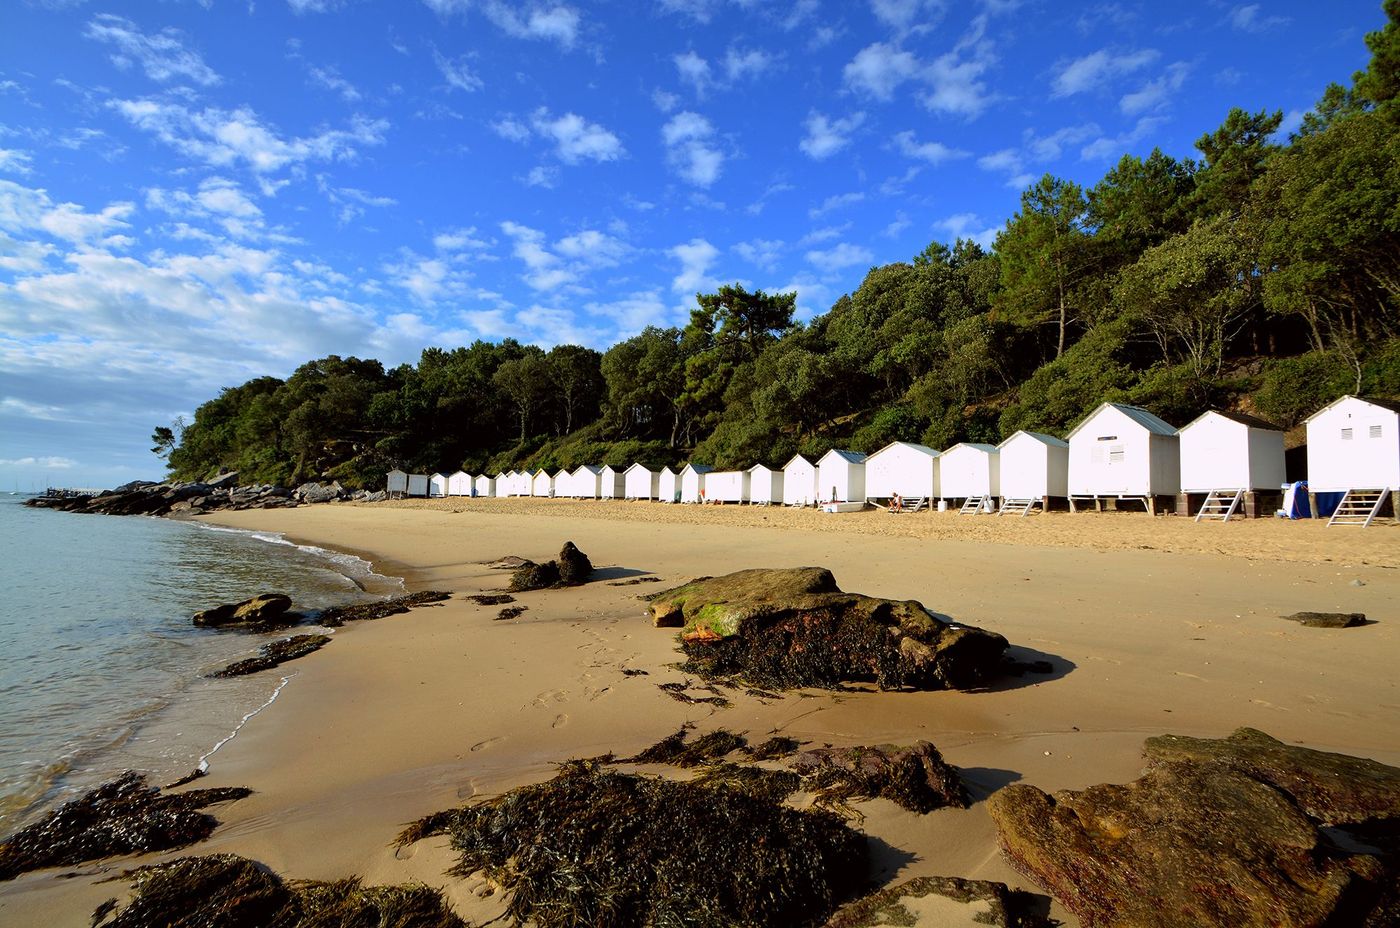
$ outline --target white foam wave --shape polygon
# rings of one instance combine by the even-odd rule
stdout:
[[[288,546],[334,565],[336,573],[363,592],[384,593],[405,590],[403,578],[389,576],[376,571],[372,562],[356,555],[334,551],[313,545],[299,544],[289,540],[281,533],[233,528],[202,523],[188,523],[197,525],[206,530],[247,536],[267,543]]]
[[[282,691],[296,674],[294,673],[283,677],[266,702],[244,715],[230,733],[220,740],[207,752],[200,757],[197,764],[197,769],[202,772],[207,772],[209,767],[209,759],[222,748],[234,739],[245,725],[251,720],[274,703]]]

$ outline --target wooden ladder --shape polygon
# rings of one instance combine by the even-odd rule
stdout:
[[[1379,513],[1388,495],[1388,490],[1368,489],[1348,489],[1328,522],[1328,526],[1337,525],[1354,525],[1362,527],[1368,527]]]
[[[987,499],[985,496],[967,497],[959,512],[960,515],[974,515],[978,514],[982,511]]]
[[[1228,523],[1229,518],[1236,513],[1244,494],[1244,489],[1221,489],[1209,491],[1205,501],[1195,517],[1194,521],[1199,522],[1203,520],[1217,520]]]
[[[1011,515],[1023,517],[1027,516],[1041,501],[1035,498],[1017,499],[1006,498],[996,515]]]

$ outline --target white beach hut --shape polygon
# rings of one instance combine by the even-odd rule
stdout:
[[[744,498],[744,482],[747,475],[745,471],[716,471],[704,475],[705,498],[707,502],[718,503],[741,503]]]
[[[744,484],[743,497],[746,502],[757,505],[783,504],[784,472],[780,470],[774,470],[761,464],[749,468],[744,474]]]
[[[1253,517],[1274,512],[1282,502],[1282,486],[1286,480],[1284,432],[1270,423],[1239,412],[1208,411],[1179,430],[1181,488],[1177,511],[1187,515],[1196,514],[1198,519],[1217,518],[1226,521],[1235,514]]]
[[[1180,463],[1179,442],[1175,428],[1146,410],[1124,404],[1104,403],[1069,432],[1068,489],[1072,509],[1080,502],[1092,502],[1100,510],[1106,501],[1135,501],[1144,504],[1148,512],[1156,514],[1159,505],[1173,506],[1180,487]]]
[[[495,495],[496,480],[488,475],[483,474],[475,478],[474,484],[475,496],[482,498],[489,498]]]
[[[1400,520],[1400,403],[1345,395],[1317,412],[1306,421],[1309,492],[1345,492],[1345,496],[1332,520],[1333,524],[1368,524],[1383,509],[1386,498],[1390,497],[1393,514]]]
[[[1038,503],[1044,510],[1049,508],[1051,498],[1068,498],[1068,466],[1069,444],[1063,440],[1042,433],[1020,430],[999,444],[1000,492],[1003,499],[1001,513],[1025,516]]]
[[[545,469],[541,468],[535,472],[531,478],[531,497],[551,498],[556,492],[555,480]]]
[[[896,441],[889,444],[867,457],[865,464],[865,495],[870,499],[888,500],[898,493],[909,507],[916,507],[920,499],[927,503],[939,496],[939,477],[940,455],[938,451],[920,444]]]
[[[600,476],[600,497],[604,499],[621,499],[625,497],[625,479],[623,470],[614,468],[610,466],[603,466]]]
[[[667,465],[658,473],[658,499],[665,503],[680,502],[680,489],[679,476]]]
[[[955,445],[942,453],[939,460],[940,499],[965,501],[963,509],[966,514],[992,510],[992,501],[1000,495],[1000,456],[997,447],[989,444],[968,442]]]
[[[412,497],[428,497],[430,488],[429,476],[421,474],[408,474],[407,478],[406,495]]]
[[[431,497],[443,497],[447,495],[447,477],[440,473],[434,473],[429,478],[429,484],[428,495]]]
[[[783,466],[783,505],[804,507],[815,505],[818,499],[817,484],[818,474],[816,466],[801,455],[796,455]]]
[[[447,496],[472,496],[472,477],[464,471],[458,470],[447,478],[446,492]]]
[[[515,495],[525,497],[531,496],[533,491],[533,474],[527,471],[517,471],[514,479]]]
[[[831,449],[817,463],[817,486],[820,502],[865,502],[865,454],[851,451]]]
[[[601,491],[601,479],[602,467],[595,465],[581,465],[570,474],[569,487],[569,496],[580,499],[597,499]]]
[[[389,496],[393,497],[406,495],[408,477],[407,473],[397,469],[393,469],[386,475],[386,491]]]
[[[705,483],[706,477],[712,470],[711,466],[688,463],[682,470],[678,479],[682,503],[697,503],[701,501],[701,493],[706,490]]]
[[[660,474],[639,463],[634,463],[624,471],[624,495],[626,499],[639,500],[653,500],[658,498],[660,489]]]
[[[553,490],[553,496],[556,498],[566,498],[571,496],[572,476],[570,471],[561,468],[550,477]]]
[[[510,474],[506,472],[502,472],[497,474],[494,480],[494,495],[500,497],[511,496],[510,479]]]

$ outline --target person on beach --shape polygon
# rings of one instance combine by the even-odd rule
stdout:
[[[893,513],[902,512],[903,503],[901,495],[897,492],[892,495],[888,510],[889,512]]]

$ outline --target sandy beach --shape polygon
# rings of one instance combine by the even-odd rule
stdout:
[[[328,648],[279,669],[291,678],[279,699],[214,756],[204,786],[251,786],[254,796],[214,810],[223,824],[208,842],[176,852],[31,874],[0,887],[0,923],[79,925],[122,885],[100,881],[134,865],[191,854],[238,852],[293,878],[362,877],[377,884],[418,880],[443,889],[461,916],[480,923],[502,912],[500,897],[480,895],[484,883],[444,875],[454,859],[441,837],[395,852],[390,843],[405,823],[476,797],[550,777],[558,761],[610,752],[631,755],[691,721],[702,732],[721,727],[758,737],[780,732],[820,746],[931,740],[971,785],[974,806],[916,816],[880,799],[859,804],[879,883],[921,875],[976,877],[1041,892],[1001,858],[982,798],[1018,780],[1049,791],[1131,780],[1140,773],[1142,739],[1165,732],[1216,738],[1248,725],[1292,743],[1400,764],[1400,683],[1393,670],[1400,643],[1400,527],[1390,522],[1365,531],[1270,520],[1209,524],[1132,513],[1040,515],[1025,519],[963,518],[950,514],[828,516],[788,510],[592,502],[455,499],[375,505],[328,505],[205,516],[218,524],[285,533],[295,540],[360,554],[417,588],[467,594],[501,588],[509,577],[484,565],[507,553],[545,560],[571,539],[600,567],[596,580],[581,588],[518,594],[528,611],[510,622],[464,599],[338,630]],[[828,566],[844,589],[921,602],[938,613],[1006,635],[1017,658],[1050,660],[1055,673],[1008,679],[990,691],[906,693],[808,691],[761,699],[734,691],[731,709],[677,703],[656,685],[680,679],[673,631],[652,628],[636,596],[698,577],[751,567]],[[1300,610],[1365,612],[1374,622],[1346,631],[1302,628],[1279,617]],[[658,584],[613,585],[634,577],[659,577]],[[1079,923],[1055,904],[1050,913],[1072,926]]]

